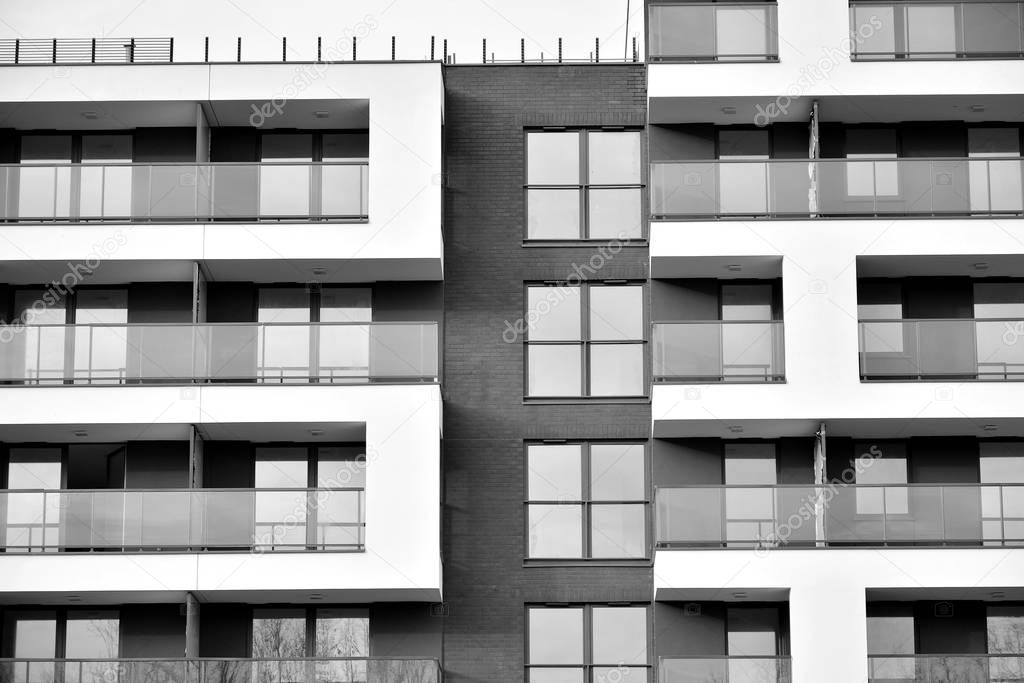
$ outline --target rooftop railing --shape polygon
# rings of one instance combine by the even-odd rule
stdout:
[[[293,383],[437,382],[439,375],[438,324],[433,322],[378,322],[370,323],[246,323],[154,324],[103,324],[10,326],[0,340],[0,382],[19,384],[117,384],[227,382],[274,384]]]
[[[939,318],[935,319],[867,320],[859,322],[860,374],[864,380],[978,380],[999,381],[1024,380],[1024,319],[1002,319]]]
[[[0,220],[28,222],[51,221],[260,221],[309,220],[360,221],[368,218],[368,162],[362,161],[292,163],[93,163],[71,164],[25,163],[18,165],[0,165]]]
[[[748,321],[728,320],[721,321],[656,322],[653,326],[652,344],[654,381],[659,382],[784,382],[785,371],[783,329],[783,321]]]
[[[1024,484],[968,484],[846,485],[837,482],[821,486],[805,485],[754,485],[662,487],[656,490],[657,544],[661,548],[686,547],[805,547],[853,545],[1024,546]]]
[[[1017,59],[1024,58],[1024,3],[1019,0],[995,0],[962,2],[935,0],[923,3],[904,0],[893,2],[869,2],[855,1],[850,3],[851,36],[852,42],[851,58],[855,60],[882,60]]]
[[[5,531],[0,546],[6,553],[30,553],[78,550],[122,550],[156,551],[167,550],[212,551],[238,550],[295,551],[316,550],[361,551],[364,547],[364,489],[355,487],[326,489],[265,489],[15,490],[0,491],[0,526]]]
[[[918,683],[1019,683],[1024,680],[1024,655],[978,654],[918,655],[869,655],[869,683],[894,683],[900,681],[913,681]]]
[[[389,657],[317,657],[313,658],[188,659],[0,659],[0,683],[319,683],[323,681],[342,683],[440,683],[443,674],[437,659]]]
[[[854,216],[1019,215],[1024,212],[1024,191],[1022,187],[1024,159],[1009,158],[936,158],[868,159],[668,161],[651,164],[651,213],[656,218],[745,217],[809,218]]]
[[[661,658],[659,664],[659,683],[791,683],[791,659],[786,657],[726,656],[717,657],[669,657]]]

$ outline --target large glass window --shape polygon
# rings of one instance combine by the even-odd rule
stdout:
[[[897,197],[899,193],[898,153],[898,141],[895,129],[851,129],[846,132],[846,158],[852,160],[865,159],[865,161],[850,161],[845,164],[847,176],[847,195],[852,198],[863,197]]]
[[[761,215],[768,211],[768,164],[770,145],[768,130],[727,129],[718,131],[718,157],[727,163],[719,164],[720,210],[722,214]]]
[[[578,443],[574,444],[531,444],[527,446],[528,557],[535,559],[638,559],[647,556],[647,496],[645,447],[638,443]]]
[[[258,322],[273,324],[261,329],[258,339],[259,370],[265,379],[286,382],[307,381],[316,377],[328,381],[353,381],[368,378],[370,359],[371,288],[327,287],[315,289],[288,286],[260,288],[259,294]],[[312,328],[309,323],[323,323]]]
[[[361,547],[364,515],[365,455],[356,446],[324,446],[312,450],[304,447],[262,447],[255,450],[254,485],[257,490],[255,502],[255,524],[256,544],[267,549],[303,549],[307,547],[346,549]]]
[[[970,205],[972,212],[998,212],[1019,213],[1024,207],[1020,155],[1020,130],[1015,127],[986,127],[968,129],[968,141],[970,188]]]
[[[643,285],[606,285],[590,284],[579,286],[558,286],[536,285],[527,287],[527,397],[641,396],[645,394]]]
[[[982,485],[982,526],[984,539],[991,544],[1000,544],[1005,540],[1018,540],[1024,538],[1024,448],[1020,442],[981,442],[980,447],[980,481]]]
[[[527,238],[541,240],[618,239],[638,239],[642,237],[642,205],[641,136],[639,131],[531,131],[526,134],[527,175]]]
[[[624,683],[638,683],[649,681],[648,634],[648,611],[646,607],[585,605],[565,607],[528,607],[527,612],[527,680],[531,683],[595,683],[614,680]]]
[[[725,493],[726,517],[726,537],[731,545],[743,545],[758,544],[772,541],[775,536],[775,523],[774,486],[778,483],[775,444],[738,443],[725,445],[725,483],[728,488]]]
[[[857,514],[866,515],[904,515],[909,513],[908,488],[908,466],[905,445],[901,443],[884,443],[879,449],[877,444],[862,443],[855,446],[857,456],[865,466],[858,468],[856,476],[856,506]],[[880,456],[872,457],[874,453],[880,452]]]

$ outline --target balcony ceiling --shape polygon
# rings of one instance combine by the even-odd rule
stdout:
[[[183,441],[189,438],[189,424],[150,424],[146,425],[109,423],[97,424],[81,424],[69,423],[58,425],[39,425],[27,424],[9,425],[4,428],[3,439],[5,443],[114,443],[128,441]],[[321,443],[365,442],[365,424],[353,422],[314,423],[310,422],[277,423],[205,423],[201,428],[202,439],[214,441],[245,441],[257,443],[286,442]],[[53,387],[24,387],[25,391],[51,391]]]
[[[121,102],[88,100],[83,97],[81,102],[36,102],[26,103],[0,102],[0,127],[25,130],[121,130],[142,127],[192,127],[196,125],[196,104],[202,104],[210,125],[249,127],[255,108],[262,111],[266,104],[273,116],[259,116],[260,129],[368,129],[369,115],[369,100],[297,100],[267,104],[267,100],[239,101],[157,101]]]
[[[1012,277],[1019,278],[1024,271],[1024,254],[1001,254],[997,255],[934,255],[911,257],[901,255],[863,256],[857,257],[857,278],[880,277],[898,277],[931,276],[984,278],[989,277]]]
[[[826,422],[828,436],[873,439],[896,439],[926,436],[970,436],[995,439],[1024,437],[1024,417],[996,418],[980,416],[966,416],[961,419],[924,418],[906,419],[884,419],[833,417],[824,416],[807,419],[752,419],[660,420],[655,416],[653,434],[655,438],[709,438],[736,439],[798,437],[813,437],[821,422]],[[736,385],[728,388],[743,393],[750,385]],[[936,387],[949,387],[950,383],[936,383]]]
[[[821,122],[859,123],[913,121],[958,121],[979,122],[1024,120],[1024,95],[946,96],[840,96],[818,98]],[[757,123],[771,107],[787,103],[787,98],[745,97],[672,97],[668,98],[651,98],[649,105],[649,120],[651,124],[712,123],[719,125],[732,125]],[[775,122],[806,122],[809,118],[812,98],[797,98],[788,104],[785,112],[779,111],[771,118]],[[981,107],[983,111],[972,111],[972,107]]]

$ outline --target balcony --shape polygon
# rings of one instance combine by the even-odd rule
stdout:
[[[652,1],[649,7],[649,61],[655,62],[778,62],[777,4],[764,2],[734,3],[688,2],[684,3]]]
[[[852,48],[850,57],[855,60],[891,60],[1016,59],[1024,58],[1024,4],[1018,0],[992,0],[977,2],[952,2],[945,0],[926,4],[905,0],[898,2],[850,2]]]
[[[1024,192],[1022,188],[1022,158],[995,159],[925,158],[862,160],[858,159],[677,161],[651,164],[651,209],[654,219],[729,217],[765,217],[810,218],[856,216],[963,216],[1020,215],[1024,210]]]
[[[368,217],[368,163],[360,161],[345,162],[281,163],[49,164],[0,165],[0,219],[17,222],[120,221],[148,222],[265,221],[365,221]]]
[[[12,327],[0,342],[0,382],[18,384],[118,384],[228,382],[274,384],[304,382],[341,383],[391,382],[395,383],[436,382],[439,376],[438,324],[433,322],[253,324],[248,323],[51,325]]]
[[[1017,343],[1024,335],[1024,319],[903,319],[899,320],[860,320],[860,375],[863,380],[974,380],[1007,381],[1024,379],[1024,343]]]
[[[787,657],[719,656],[721,657],[681,657],[661,658],[659,665],[659,683],[789,683],[791,679],[791,659]]]
[[[656,490],[657,525],[656,542],[659,548],[700,547],[793,547],[878,545],[983,546],[1007,547],[1024,545],[1024,485],[985,485],[977,484],[845,485],[833,483],[817,487],[809,485],[747,486],[697,486],[662,488]]]
[[[0,522],[5,532],[0,546],[6,553],[49,552],[74,550],[207,551],[229,550],[294,551],[318,550],[355,551],[364,550],[365,492],[363,488],[337,488],[329,489],[260,489],[60,490],[0,490]]]
[[[337,683],[439,683],[443,678],[438,660],[422,658],[388,658],[366,657],[333,658],[319,657],[315,658],[266,659],[126,659],[108,660],[58,659],[0,659],[0,683],[284,683],[316,683],[320,681],[331,681]]]
[[[1005,655],[965,654],[961,655],[899,655],[869,656],[869,683],[889,683],[897,681],[915,681],[919,683],[945,683],[953,681],[960,683],[1010,683],[1024,681],[1024,655]]]
[[[656,322],[653,326],[653,373],[655,382],[669,383],[740,382],[784,382],[783,321],[716,321]]]

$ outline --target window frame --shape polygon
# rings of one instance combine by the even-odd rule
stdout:
[[[655,667],[652,661],[654,646],[653,611],[651,603],[643,602],[601,603],[590,603],[572,602],[570,603],[525,603],[524,608],[523,653],[524,682],[530,683],[530,674],[532,669],[554,669],[583,670],[583,683],[599,683],[594,677],[595,670],[609,668],[645,669],[647,673],[646,680],[650,683]],[[593,612],[595,608],[622,609],[629,608],[645,610],[645,626],[646,664],[594,663],[594,626]],[[533,664],[530,660],[531,615],[535,610],[582,609],[583,662],[579,664]]]
[[[654,544],[652,530],[653,519],[652,502],[653,487],[651,479],[652,459],[650,443],[646,440],[566,440],[557,439],[525,441],[523,449],[524,466],[523,481],[523,521],[524,565],[569,564],[647,564],[651,563]],[[642,500],[592,500],[592,449],[595,446],[640,446],[643,450],[643,481],[644,491]],[[580,446],[580,500],[559,500],[531,499],[529,490],[530,470],[530,451],[532,446]],[[592,553],[593,545],[593,519],[592,510],[595,505],[642,505],[644,514],[643,534],[644,555],[635,557],[594,557]],[[530,534],[531,530],[530,509],[536,505],[560,505],[581,508],[581,552],[579,557],[558,557],[530,556]]]
[[[645,127],[636,125],[590,127],[524,127],[523,132],[523,190],[524,244],[538,245],[583,242],[600,242],[645,243],[647,239],[647,218],[649,214],[647,195],[649,167]],[[638,184],[614,184],[590,183],[590,151],[589,136],[591,132],[602,133],[637,133],[640,137],[640,175]],[[546,133],[574,133],[578,134],[579,174],[577,184],[531,184],[529,176],[529,135],[542,135]],[[529,225],[529,195],[531,190],[574,190],[578,193],[579,215],[577,237],[531,237]],[[638,189],[640,194],[640,209],[638,218],[639,236],[591,237],[590,194],[592,190]]]
[[[531,340],[528,322],[524,326],[522,338],[523,350],[523,390],[524,402],[552,402],[556,403],[604,401],[614,402],[648,400],[650,394],[651,360],[647,351],[651,328],[648,281],[631,279],[614,280],[582,281],[572,284],[562,281],[526,281],[523,288],[524,320],[528,321],[531,313],[529,298],[531,288],[579,289],[580,315],[580,338],[572,340]],[[591,340],[591,305],[590,288],[595,287],[632,287],[641,288],[641,339]],[[569,346],[580,349],[580,394],[568,394],[536,395],[530,393],[530,346]],[[641,346],[641,382],[642,394],[592,394],[593,385],[592,346],[637,345]]]

